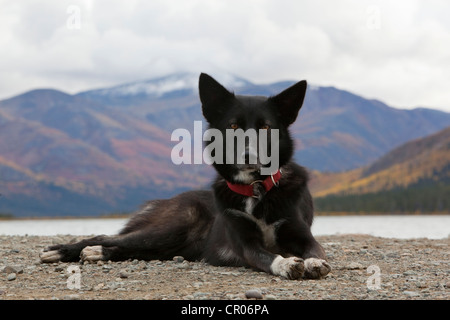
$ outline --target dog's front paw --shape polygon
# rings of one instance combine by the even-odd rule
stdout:
[[[314,279],[318,279],[322,278],[328,274],[331,270],[331,267],[326,260],[315,258],[309,258],[304,261],[305,269],[304,276],[305,278]]]
[[[303,259],[296,257],[283,258],[282,256],[277,256],[272,263],[270,268],[272,273],[275,275],[281,276],[288,279],[297,279],[301,278],[304,274],[305,268]]]
[[[50,250],[46,249],[40,253],[40,261],[43,263],[52,263],[61,261],[62,257],[63,257],[59,250]]]
[[[96,246],[88,246],[84,248],[81,252],[80,257],[82,261],[94,262],[96,261],[103,260],[104,256],[103,255],[103,248],[100,244]]]
[[[68,245],[65,245],[59,244],[57,245],[53,245],[46,248],[42,251],[41,251],[39,255],[41,263],[55,263],[61,261],[65,262],[67,261],[71,261],[71,251]]]

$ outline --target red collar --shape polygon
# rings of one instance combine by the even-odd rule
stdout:
[[[281,178],[281,170],[278,170],[276,173],[269,176],[264,180],[257,180],[248,185],[244,184],[233,184],[227,181],[227,184],[229,188],[233,191],[237,193],[245,196],[252,197],[254,196],[253,189],[253,184],[256,183],[261,183],[264,187],[267,193],[273,186],[278,186],[278,182]]]

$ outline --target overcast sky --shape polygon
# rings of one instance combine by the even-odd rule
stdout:
[[[256,83],[268,83],[281,80],[307,80],[314,85],[330,85],[356,93],[368,98],[377,98],[395,107],[406,108],[425,106],[450,111],[450,0],[392,0],[388,1],[374,0],[304,0],[300,1],[270,0],[247,1],[243,0],[149,0],[105,1],[77,0],[0,0],[0,100],[35,88],[50,87],[70,93],[165,75],[179,71],[206,72],[211,74],[232,73]]]

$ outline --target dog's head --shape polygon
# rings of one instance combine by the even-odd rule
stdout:
[[[199,80],[199,91],[203,114],[208,123],[213,137],[207,144],[206,148],[210,147],[214,168],[227,180],[234,183],[250,183],[274,172],[287,163],[293,155],[294,145],[289,133],[288,128],[296,119],[303,102],[307,86],[306,81],[300,81],[273,97],[251,96],[242,96],[231,93],[209,75],[202,73]],[[218,139],[220,134],[223,144],[221,149]]]

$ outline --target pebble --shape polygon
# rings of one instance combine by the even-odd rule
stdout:
[[[422,288],[422,289],[427,287],[427,284],[419,281],[419,282],[416,283],[417,288]]]
[[[10,281],[15,280],[16,278],[16,273],[9,273],[7,276],[7,280]]]
[[[173,261],[174,261],[178,263],[182,263],[184,261],[184,257],[180,256],[175,256],[173,257]]]
[[[403,291],[403,295],[404,294],[410,297],[418,297],[421,295],[418,292],[414,291]]]
[[[24,270],[23,267],[19,266],[13,266],[15,267],[10,266],[6,266],[3,270],[4,273],[11,273],[22,274]]]
[[[193,295],[193,297],[200,300],[204,300],[208,299],[208,298],[210,294],[209,292],[195,292]]]
[[[186,262],[188,261],[184,261],[180,263],[176,266],[176,268],[181,269],[186,269],[190,268],[190,265]]]
[[[263,296],[259,289],[252,289],[245,292],[245,297],[248,299],[263,299]]]
[[[408,271],[403,272],[403,275],[408,276],[412,275],[416,275],[417,273],[417,272],[410,270],[406,270]]]
[[[357,262],[351,262],[345,266],[345,269],[353,270],[360,269],[364,269],[364,266],[361,264]]]
[[[125,270],[121,270],[119,274],[119,277],[123,279],[125,279],[129,277],[129,275],[127,271]]]

